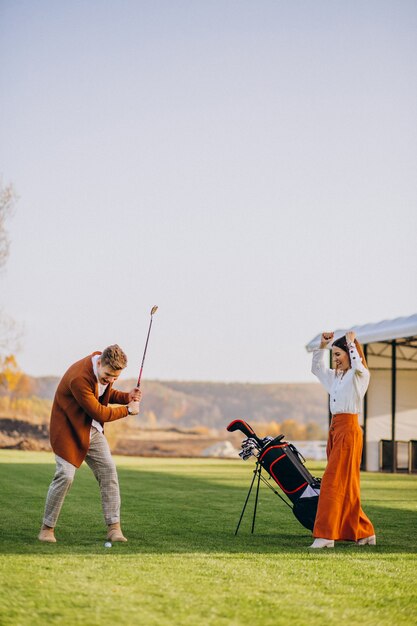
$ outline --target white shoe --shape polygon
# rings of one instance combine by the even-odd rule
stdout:
[[[329,548],[334,548],[334,540],[331,540],[323,538],[316,538],[310,548],[314,549]]]
[[[356,544],[360,546],[369,545],[376,545],[376,535],[373,535],[368,537],[360,539],[361,540],[356,541]]]

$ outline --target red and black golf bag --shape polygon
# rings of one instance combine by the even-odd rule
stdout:
[[[313,477],[304,465],[305,460],[294,445],[284,440],[284,434],[275,438],[267,437],[261,440],[244,420],[234,420],[227,427],[227,431],[232,432],[238,430],[244,433],[248,439],[243,440],[240,456],[245,460],[253,454],[257,459],[257,468],[259,464],[259,479],[261,479],[261,468],[265,470],[291,502],[289,505],[298,521],[307,529],[313,530],[317,509],[320,487],[320,479]]]

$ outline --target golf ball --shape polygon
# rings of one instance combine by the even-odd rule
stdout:
[[[112,543],[110,542],[105,542],[104,545],[104,547],[109,548],[113,547],[112,546]]]

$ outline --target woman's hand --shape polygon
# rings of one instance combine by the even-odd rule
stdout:
[[[334,332],[323,332],[321,336],[320,350],[326,348],[330,341],[331,342],[333,340],[334,336]]]
[[[355,341],[356,335],[354,331],[350,331],[346,333],[346,338],[347,344],[353,343]]]

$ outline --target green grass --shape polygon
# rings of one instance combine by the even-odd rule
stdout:
[[[42,453],[0,451],[0,624],[6,626],[45,624],[79,625],[135,624],[146,625],[278,625],[283,624],[312,626],[344,623],[368,625],[416,624],[417,476],[368,474],[362,476],[362,504],[376,526],[378,546],[361,548],[349,543],[339,543],[334,550],[308,552],[312,537],[295,519],[289,509],[263,485],[261,489],[255,536],[250,533],[253,500],[237,537],[233,534],[252,476],[252,464],[238,461],[116,458],[121,486],[123,528],[130,542],[104,549],[105,532],[97,484],[88,467],[82,467],[67,498],[57,528],[57,545],[40,544],[36,539],[42,515],[46,492],[54,470],[53,455]],[[308,465],[314,474],[321,473],[323,465]]]

